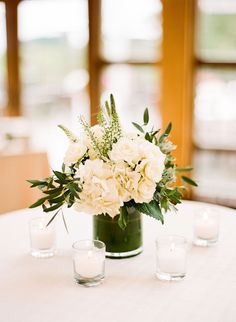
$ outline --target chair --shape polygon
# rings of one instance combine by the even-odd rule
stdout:
[[[26,153],[10,155],[0,155],[0,214],[11,211],[28,207],[31,204],[35,201],[41,196],[41,192],[37,188],[33,189],[30,189],[30,184],[25,180],[30,179],[37,179],[44,178],[50,175],[50,173],[47,154],[42,152],[40,153]]]

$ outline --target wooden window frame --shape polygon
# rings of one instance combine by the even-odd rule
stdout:
[[[92,125],[97,122],[97,114],[99,109],[100,103],[100,97],[101,91],[100,84],[101,76],[102,72],[105,67],[114,65],[119,64],[133,66],[151,66],[154,68],[159,67],[162,63],[159,61],[148,61],[142,60],[138,61],[134,60],[126,60],[118,61],[108,60],[103,57],[102,58],[100,45],[101,41],[101,20],[102,16],[101,12],[102,6],[102,0],[89,0],[89,38],[89,65],[90,83],[89,87],[90,91],[91,122]]]
[[[5,111],[5,114],[11,116],[17,116],[21,114],[21,98],[19,67],[19,58],[18,33],[18,20],[17,9],[18,5],[21,0],[0,0],[5,4],[6,16],[6,28],[7,48],[6,52],[7,62],[7,73],[6,77],[7,81],[6,80],[7,86],[7,95],[8,99],[7,104]]]
[[[101,25],[101,0],[88,0],[89,16],[89,69],[90,79],[89,88],[91,112],[91,123],[94,124],[100,103],[100,81],[103,68],[110,65],[120,63],[135,66],[141,66],[143,65],[156,67],[161,65],[162,69],[161,112],[163,124],[164,128],[171,119],[173,126],[172,138],[174,142],[178,147],[176,154],[179,166],[190,164],[193,147],[192,138],[193,92],[194,72],[197,67],[202,66],[218,67],[223,68],[232,67],[236,67],[236,63],[218,62],[212,62],[200,60],[195,57],[194,48],[194,33],[196,5],[196,0],[162,0],[163,12],[163,60],[154,62],[142,61],[137,62],[131,60],[119,62],[113,61],[109,61],[101,57],[100,53]],[[7,82],[8,102],[6,110],[6,115],[21,115],[21,94],[19,68],[19,48],[17,36],[17,6],[22,0],[0,0],[6,7],[7,52]]]

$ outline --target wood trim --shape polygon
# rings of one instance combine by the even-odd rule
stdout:
[[[97,122],[97,114],[99,110],[100,102],[100,77],[101,67],[99,63],[100,53],[100,46],[101,24],[101,0],[88,0],[89,8],[89,68],[90,80],[89,85],[90,99],[91,121],[92,126]]]
[[[163,6],[163,56],[162,71],[163,75],[162,82],[162,98],[161,107],[163,126],[164,128],[171,120],[173,124],[172,139],[178,147],[175,153],[178,166],[185,166],[191,164],[192,150],[192,129],[193,107],[193,80],[195,60],[194,55],[194,22],[195,0],[162,0]]]
[[[146,66],[161,66],[161,61],[136,61],[130,60],[124,61],[126,60],[120,61],[113,61],[102,59],[101,58],[98,62],[98,64],[102,66],[117,65],[125,65],[138,66],[142,65],[141,66],[145,65]]]
[[[7,42],[7,75],[8,97],[8,101],[6,113],[11,116],[16,116],[20,115],[20,88],[19,65],[18,40],[18,27],[17,6],[19,1],[6,1],[6,20]]]
[[[222,68],[228,68],[233,69],[231,68],[236,68],[236,62],[231,62],[215,61],[209,61],[198,59],[196,59],[196,65],[201,67],[205,67]]]

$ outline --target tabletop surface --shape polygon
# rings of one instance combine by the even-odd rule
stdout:
[[[236,322],[236,210],[218,206],[189,201],[185,201],[179,207],[178,214],[167,214],[164,226],[150,217],[144,216],[144,253],[132,258],[119,260],[106,259],[106,277],[102,285],[91,288],[86,288],[75,284],[73,280],[72,257],[71,245],[73,241],[91,237],[91,216],[70,211],[65,211],[66,218],[70,234],[66,234],[61,218],[57,219],[58,250],[55,257],[47,259],[35,259],[29,253],[28,220],[39,214],[42,210],[21,210],[0,216],[0,321],[5,322],[35,322],[42,321],[71,322],[75,321],[86,322],[115,322],[138,321],[151,322]],[[189,242],[188,264],[186,277],[183,281],[175,282],[165,282],[158,280],[155,276],[155,240],[157,236],[169,234],[185,235]],[[193,214],[208,206],[212,207],[221,215],[220,230],[220,238],[218,244],[209,248],[192,246],[193,220]]]

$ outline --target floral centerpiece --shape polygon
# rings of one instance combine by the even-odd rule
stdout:
[[[81,116],[80,121],[83,130],[80,137],[76,137],[72,132],[62,125],[58,125],[66,134],[70,142],[68,149],[65,156],[61,171],[53,171],[53,175],[43,180],[28,180],[32,187],[37,187],[46,195],[29,207],[33,208],[42,205],[44,212],[56,211],[51,218],[49,224],[62,209],[64,204],[79,211],[94,215],[94,238],[105,241],[107,249],[107,254],[112,257],[124,257],[138,254],[141,250],[142,244],[141,213],[148,215],[164,223],[163,213],[171,209],[175,209],[175,205],[180,203],[185,187],[176,185],[176,173],[191,170],[191,168],[178,169],[171,153],[175,146],[168,140],[171,129],[171,122],[163,133],[159,130],[146,131],[149,121],[148,109],[144,110],[143,125],[133,123],[138,133],[125,133],[121,127],[113,96],[111,94],[110,99],[101,110],[98,116],[98,124],[91,127]],[[185,183],[196,185],[194,181],[183,175],[182,179]]]

